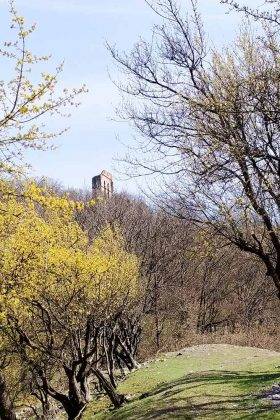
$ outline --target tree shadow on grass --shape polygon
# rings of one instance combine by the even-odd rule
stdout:
[[[110,417],[119,420],[127,419],[134,420],[146,420],[158,418],[167,419],[180,419],[207,418],[215,419],[216,418],[254,419],[275,418],[280,418],[280,412],[279,407],[267,404],[263,405],[258,396],[260,389],[260,385],[263,388],[269,387],[274,381],[280,380],[280,373],[263,372],[259,373],[251,372],[209,371],[193,374],[189,374],[177,380],[170,382],[161,384],[148,393],[131,403],[127,405],[120,410],[112,413]],[[232,391],[229,394],[217,395],[217,387],[215,392],[209,391],[214,385],[218,385],[225,390],[228,388]],[[206,386],[207,391],[202,392],[197,389]],[[272,416],[275,411],[275,417]]]
[[[226,371],[211,371],[201,372],[194,374],[189,374],[174,381],[163,383],[147,394],[150,396],[158,394],[176,387],[184,385],[186,388],[188,384],[192,387],[192,384],[197,383],[203,385],[208,383],[224,384],[233,385],[239,389],[248,390],[253,393],[255,389],[259,389],[261,384],[264,388],[272,382],[278,379],[280,382],[280,372],[264,372],[258,373],[247,371],[238,372]]]

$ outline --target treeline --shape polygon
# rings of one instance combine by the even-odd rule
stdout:
[[[91,209],[93,215],[86,218],[89,228],[96,234],[104,225],[119,226],[126,240],[127,251],[137,254],[140,264],[142,296],[141,309],[144,328],[142,338],[141,355],[145,357],[159,350],[169,350],[199,342],[228,339],[241,344],[250,343],[258,346],[277,346],[279,306],[274,286],[272,285],[262,264],[256,257],[242,252],[213,232],[212,228],[200,230],[195,224],[170,215],[168,211],[151,208],[144,201],[121,193],[108,201],[100,202]],[[223,334],[232,335],[224,339]]]
[[[1,267],[1,363],[0,414],[2,419],[25,418],[56,418],[63,409],[70,419],[79,418],[90,401],[106,394],[115,408],[126,402],[126,397],[117,392],[118,382],[142,362],[160,351],[169,351],[189,345],[220,340],[243,344],[244,337],[251,337],[251,344],[270,346],[269,336],[277,335],[278,303],[274,290],[258,260],[225,243],[211,231],[199,230],[194,224],[169,215],[167,211],[154,208],[141,199],[124,194],[116,194],[110,199],[92,199],[89,193],[78,191],[66,191],[56,185],[44,182],[18,185],[2,182],[0,207]]]

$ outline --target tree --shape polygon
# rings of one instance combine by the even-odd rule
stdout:
[[[160,198],[161,204],[179,217],[190,219],[202,226],[209,226],[228,243],[232,243],[243,251],[253,254],[261,260],[274,284],[280,299],[280,242],[279,227],[280,189],[279,108],[280,95],[279,82],[279,39],[276,31],[268,25],[263,28],[262,36],[251,28],[241,30],[241,34],[232,46],[222,53],[208,50],[196,2],[191,1],[192,13],[188,20],[174,0],[163,0],[152,7],[163,20],[163,24],[155,27],[152,42],[141,40],[134,48],[130,54],[117,52],[114,48],[110,48],[111,54],[128,78],[120,87],[132,100],[125,103],[121,111],[122,115],[133,123],[139,133],[137,155],[127,160],[135,167],[174,178],[168,184],[165,196]]]
[[[17,175],[25,169],[24,151],[29,148],[43,150],[52,146],[52,140],[65,132],[65,128],[55,133],[45,128],[45,118],[54,118],[58,116],[69,116],[70,107],[78,105],[77,96],[86,91],[85,87],[70,90],[65,88],[59,92],[59,77],[63,69],[63,64],[58,65],[54,73],[44,71],[43,66],[51,57],[46,55],[38,56],[28,49],[28,40],[35,30],[35,25],[27,26],[23,17],[18,14],[13,0],[10,0],[11,29],[15,31],[15,40],[4,42],[0,50],[1,66],[14,74],[2,75],[0,83],[0,176]],[[2,370],[0,376],[1,385],[0,394],[0,404],[1,418],[7,412],[12,420],[13,415]]]
[[[85,85],[77,89],[70,89],[65,88],[60,91],[58,83],[59,77],[63,70],[63,64],[58,65],[54,73],[44,71],[43,66],[47,67],[50,56],[45,55],[39,56],[35,55],[28,48],[29,37],[34,33],[36,26],[26,26],[24,17],[19,15],[15,8],[14,1],[10,0],[11,27],[15,32],[15,39],[11,41],[6,41],[0,49],[0,56],[3,68],[11,69],[13,76],[2,76],[0,83],[0,148],[1,152],[0,167],[1,174],[20,172],[24,169],[24,151],[29,148],[34,149],[44,149],[51,146],[52,140],[65,132],[65,128],[57,132],[48,131],[45,126],[46,118],[54,118],[58,116],[69,116],[70,108],[78,105],[77,95],[86,92]]]
[[[34,183],[23,188],[20,199],[12,188],[7,188],[6,193],[1,196],[0,212],[1,262],[0,266],[1,278],[1,297],[0,302],[2,335],[8,340],[15,353],[28,371],[32,393],[47,404],[47,397],[51,397],[62,404],[70,419],[78,418],[90,399],[90,381],[93,376],[99,386],[109,397],[116,408],[124,402],[124,397],[115,392],[116,380],[114,368],[115,363],[127,364],[130,368],[133,359],[122,334],[129,330],[125,322],[129,317],[131,306],[138,293],[138,262],[135,256],[125,251],[123,239],[118,231],[106,227],[92,243],[76,221],[76,215],[83,207],[82,203],[72,201],[66,197],[55,196],[39,188]],[[111,347],[112,335],[115,345]],[[107,368],[108,378],[105,373]]]
[[[0,413],[1,419],[6,420],[15,420],[16,418],[13,408],[13,405],[10,399],[9,393],[7,391],[7,384],[5,380],[4,376],[0,375]]]
[[[269,288],[260,262],[256,257],[243,253],[232,245],[228,246],[221,246],[221,239],[212,232],[199,231],[194,237],[193,241],[186,251],[186,257],[190,261],[188,271],[189,287],[193,294],[193,313],[197,315],[196,322],[196,329],[198,333],[208,333],[226,330],[233,332],[240,327],[249,329],[263,320],[267,312],[266,303],[274,299],[274,290],[271,297],[271,286]]]
[[[160,339],[166,324],[173,315],[174,320],[178,315],[181,298],[180,288],[185,284],[188,262],[186,256],[186,249],[191,241],[193,228],[190,224],[168,215],[161,210],[151,208],[140,198],[131,197],[124,193],[114,195],[111,199],[98,202],[84,217],[85,229],[94,234],[108,224],[113,227],[119,226],[125,238],[126,247],[128,251],[137,255],[140,265],[142,298],[139,302],[137,309],[135,307],[135,322],[146,325],[150,341],[154,342],[158,351],[162,343]]]
[[[280,3],[279,0],[265,0],[264,4],[261,5],[261,7],[255,8],[249,7],[233,0],[221,0],[221,3],[229,5],[232,9],[236,11],[241,12],[247,16],[254,19],[256,21],[264,22],[274,26],[277,28],[280,23],[280,11],[279,7]]]

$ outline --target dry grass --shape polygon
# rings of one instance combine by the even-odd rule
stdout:
[[[175,325],[171,325],[162,332],[160,343],[160,348],[158,349],[155,343],[154,337],[150,334],[145,334],[145,328],[140,350],[140,359],[144,360],[151,357],[156,354],[163,352],[176,351],[182,348],[203,344],[229,344],[233,345],[254,347],[276,351],[280,351],[280,328],[278,332],[275,328],[270,328],[262,326],[249,328],[236,328],[234,332],[225,330],[223,330],[211,333],[199,334],[187,328],[179,327]],[[147,325],[147,330],[151,325]]]

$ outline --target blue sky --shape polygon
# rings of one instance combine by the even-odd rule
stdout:
[[[65,59],[65,69],[63,75],[63,83],[67,86],[78,86],[85,83],[89,89],[89,93],[82,99],[82,106],[75,110],[70,120],[61,121],[61,127],[71,125],[71,130],[57,140],[57,149],[53,151],[28,153],[27,157],[33,168],[31,175],[36,176],[44,175],[59,181],[67,187],[90,187],[91,177],[105,169],[114,172],[115,158],[124,154],[125,150],[118,138],[126,143],[133,134],[132,128],[122,122],[113,121],[114,115],[114,107],[118,104],[119,96],[108,75],[108,69],[112,70],[112,62],[104,45],[106,40],[117,44],[120,49],[129,49],[141,34],[147,37],[155,19],[153,12],[148,8],[143,0],[17,0],[16,4],[19,11],[30,23],[37,22],[38,28],[32,38],[32,50],[39,53],[52,53],[52,61],[53,65]],[[237,14],[225,15],[226,8],[219,4],[219,0],[200,0],[200,7],[210,39],[218,45],[231,40],[237,30],[238,18]],[[6,36],[8,1],[0,0],[0,39]],[[119,190],[125,189],[136,193],[138,187],[135,180],[119,180],[115,181]],[[256,2],[252,0],[247,0],[245,4],[253,6]],[[188,2],[182,0],[182,4]]]

